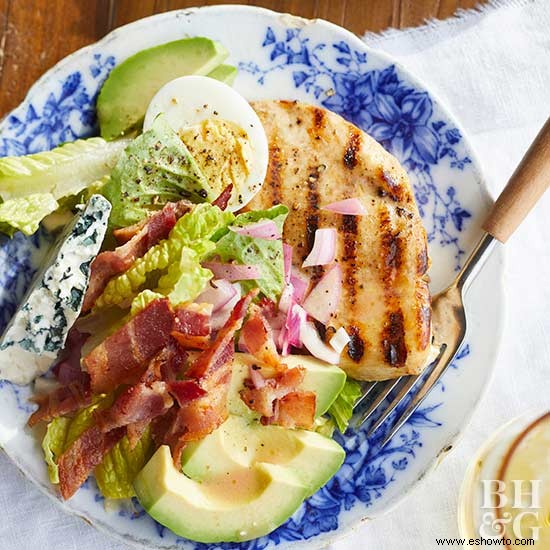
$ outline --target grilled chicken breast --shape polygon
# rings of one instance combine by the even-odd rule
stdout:
[[[425,275],[428,265],[426,233],[422,224],[407,175],[396,159],[371,137],[336,114],[321,108],[297,102],[283,101],[260,101],[252,104],[264,126],[270,146],[269,168],[262,188],[246,209],[263,209],[278,203],[286,204],[290,210],[283,239],[294,247],[293,262],[298,269],[312,248],[316,228],[337,228],[338,236],[336,258],[343,270],[343,292],[338,310],[332,317],[322,336],[327,342],[339,326],[344,326],[352,339],[341,356],[340,366],[356,379],[381,380],[420,372],[425,366],[430,348],[431,330],[431,313],[430,296]],[[341,215],[321,209],[324,205],[355,196],[361,200],[368,213],[364,216]],[[315,284],[323,275],[325,268],[318,266],[303,270]]]

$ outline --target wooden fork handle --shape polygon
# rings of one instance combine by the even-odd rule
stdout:
[[[504,189],[498,198],[483,226],[484,230],[503,243],[511,236],[546,190],[550,185],[550,117],[537,136],[515,171]]]

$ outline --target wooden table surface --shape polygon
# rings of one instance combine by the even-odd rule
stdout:
[[[0,117],[19,104],[34,81],[57,61],[81,47],[94,42],[116,27],[155,13],[192,6],[212,4],[247,3],[311,18],[317,17],[327,19],[360,34],[366,31],[380,31],[388,27],[407,27],[419,25],[428,17],[445,18],[451,16],[458,8],[469,8],[477,4],[479,0],[322,0],[237,1],[226,0],[205,2],[178,0],[0,0],[0,23],[1,27],[0,50]]]

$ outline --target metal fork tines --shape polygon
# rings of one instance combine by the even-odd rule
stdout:
[[[384,423],[392,421],[391,425],[380,446],[384,446],[413,414],[442,376],[454,359],[464,340],[466,329],[466,320],[463,303],[463,294],[475,276],[493,248],[494,240],[490,235],[484,234],[452,285],[444,291],[434,297],[432,304],[432,311],[434,342],[439,348],[439,353],[433,362],[419,375],[402,377],[385,381],[367,383],[363,388],[363,392],[356,404],[356,411],[367,398],[371,399],[366,410],[361,412],[356,426],[359,427],[374,416],[375,412],[379,414],[369,428],[368,436],[373,435]],[[404,409],[393,420],[389,417],[406,398],[411,399]],[[392,399],[386,406],[382,405],[390,398]]]

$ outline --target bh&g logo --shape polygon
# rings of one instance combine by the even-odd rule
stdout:
[[[529,539],[538,540],[540,527],[539,516],[541,506],[540,497],[541,480],[511,480],[512,486],[508,486],[501,480],[481,480],[483,487],[483,493],[482,508],[489,510],[483,514],[479,534],[485,538],[503,538],[506,532],[513,533],[516,539]],[[506,544],[511,545],[513,541],[506,539]],[[514,509],[514,513],[505,510]],[[526,527],[527,523],[535,526]]]

